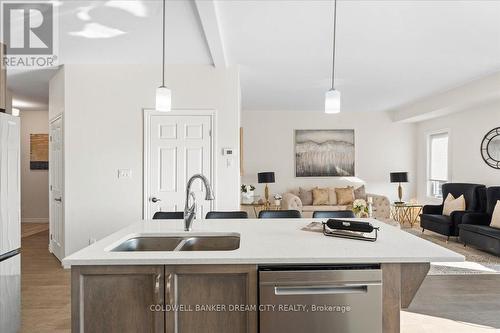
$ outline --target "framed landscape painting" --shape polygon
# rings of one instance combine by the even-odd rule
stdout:
[[[48,170],[49,166],[48,167],[49,159],[49,134],[30,134],[30,170]]]
[[[345,130],[295,130],[295,167],[296,177],[347,177],[355,175],[355,137],[353,128]]]

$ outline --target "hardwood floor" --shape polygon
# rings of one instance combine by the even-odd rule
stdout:
[[[60,263],[48,250],[48,238],[49,236],[48,229],[30,236],[22,238],[21,266],[22,312],[22,333],[70,333],[70,270],[63,270]]]
[[[459,275],[457,276],[428,276],[421,287],[409,309],[401,312],[401,333],[469,333],[500,332],[500,275]],[[70,270],[63,270],[58,260],[48,252],[48,231],[44,231],[22,239],[22,332],[29,333],[70,333]]]
[[[21,232],[21,238],[29,237],[30,236],[41,232],[47,230],[49,230],[49,224],[47,223],[22,223]]]
[[[462,275],[428,276],[422,285],[409,309],[403,312],[401,318],[402,332],[409,333],[453,332],[462,333],[500,332],[500,274],[494,275]]]

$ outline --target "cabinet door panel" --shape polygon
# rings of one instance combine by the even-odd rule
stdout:
[[[167,333],[196,333],[200,332],[237,333],[257,333],[257,267],[252,265],[219,265],[215,266],[209,265],[199,265],[197,266],[167,266],[165,271],[167,281],[166,294],[166,302],[178,307],[183,306],[186,311],[166,312]],[[231,306],[242,305],[254,307],[254,311],[237,311]],[[211,306],[220,306],[217,308],[206,308]]]
[[[72,268],[72,332],[102,332],[133,333],[139,332],[164,333],[164,312],[151,311],[151,305],[163,304],[164,298],[164,266],[78,266]]]

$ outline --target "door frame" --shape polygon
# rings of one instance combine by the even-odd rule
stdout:
[[[65,240],[66,236],[65,231],[65,170],[64,166],[65,146],[65,135],[64,118],[64,114],[62,113],[54,117],[49,120],[49,247],[49,252],[53,254],[60,260],[65,257]],[[54,252],[52,248],[52,238],[51,236],[54,231],[50,229],[53,227],[52,216],[53,218],[52,207],[53,194],[52,191],[52,174],[50,170],[50,154],[52,142],[51,133],[51,127],[55,122],[61,120],[61,155],[62,161],[61,170],[61,181],[62,213],[61,220],[62,218],[61,235],[61,249],[62,253],[58,253],[61,257],[60,259]]]
[[[151,116],[209,116],[211,125],[210,146],[210,156],[211,170],[210,174],[211,184],[216,197],[217,199],[217,173],[215,172],[217,163],[215,151],[216,143],[216,109],[191,109],[175,109],[170,112],[163,112],[152,109],[143,109],[143,214],[142,219],[145,220],[148,213],[149,196],[150,188],[149,189],[150,173],[149,165],[150,157],[150,148],[151,146],[150,139]],[[211,209],[217,207],[215,198],[215,200],[211,202]]]

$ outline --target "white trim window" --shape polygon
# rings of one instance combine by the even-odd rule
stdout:
[[[433,133],[428,136],[428,161],[427,184],[427,192],[429,197],[436,198],[442,198],[442,185],[449,181],[449,131],[441,131],[439,132]]]

